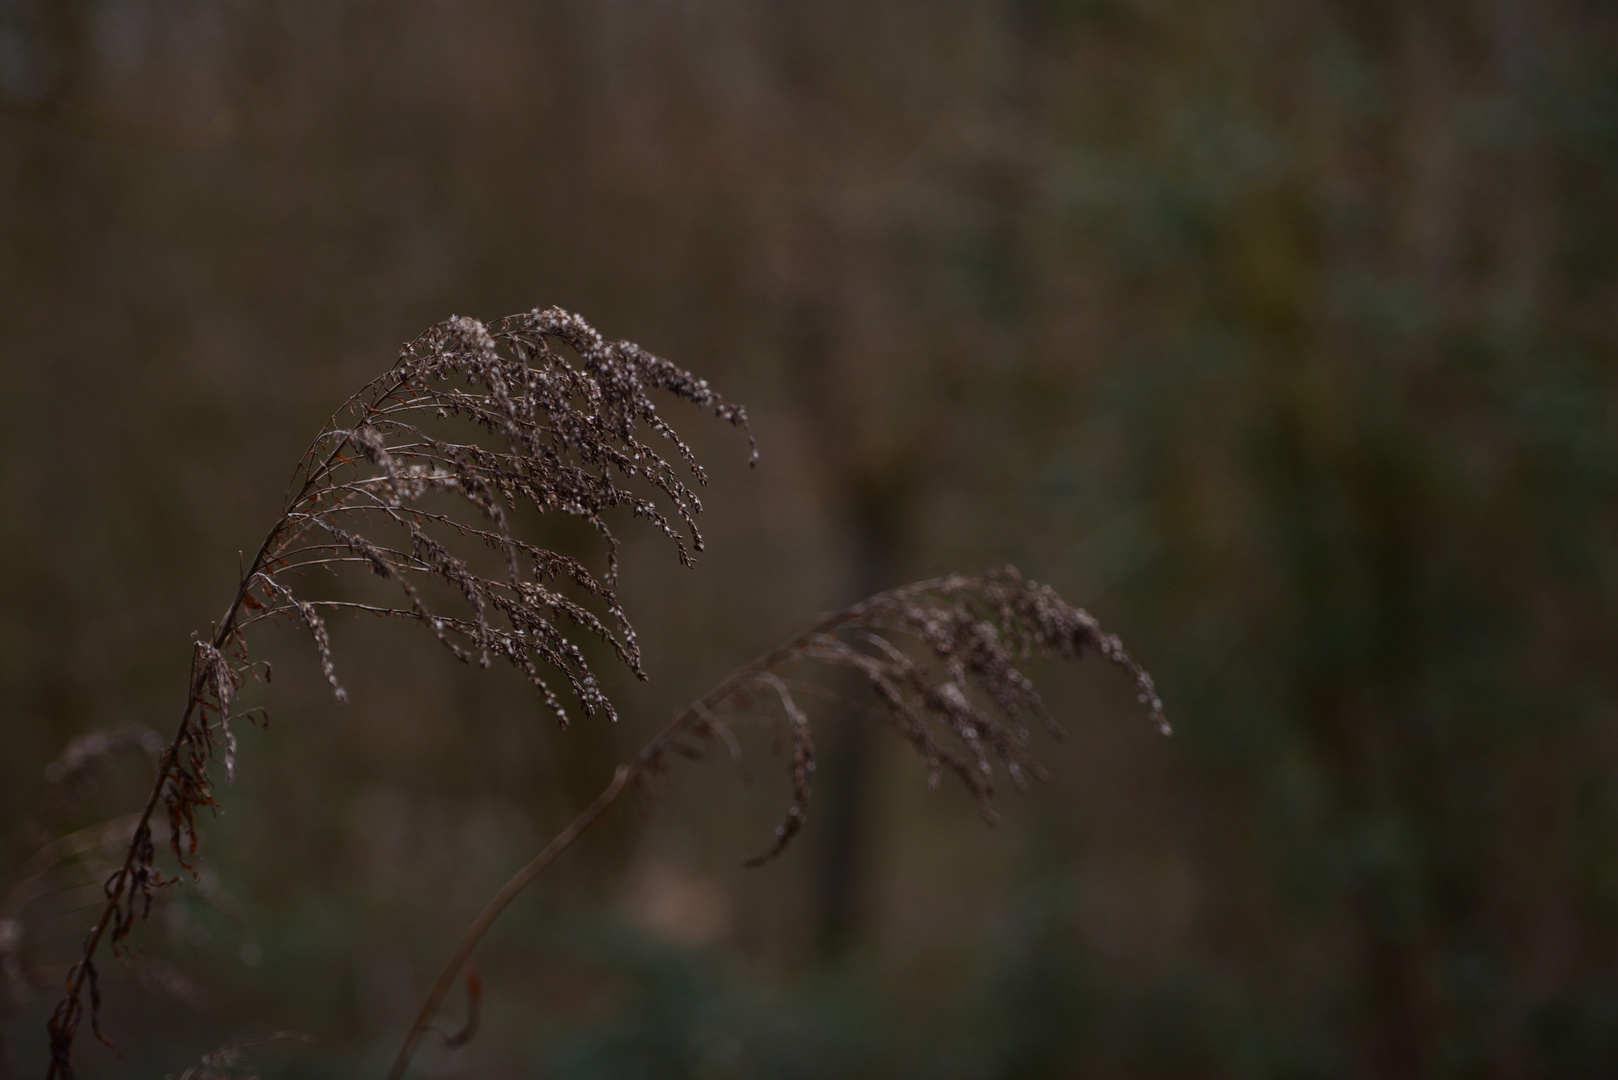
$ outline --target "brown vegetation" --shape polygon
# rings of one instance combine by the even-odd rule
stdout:
[[[325,614],[349,612],[419,623],[460,661],[487,667],[496,659],[518,668],[564,725],[569,713],[550,679],[560,678],[586,716],[617,716],[576,637],[593,636],[644,679],[636,637],[616,592],[618,542],[603,516],[619,507],[647,520],[674,543],[684,564],[703,546],[695,520],[702,506],[674,464],[680,461],[700,485],[707,479],[690,448],[660,414],[647,392],[658,389],[746,430],[746,414],[692,374],[627,342],[608,343],[580,317],[552,308],[485,323],[452,316],[404,347],[397,363],[338,410],[298,464],[282,513],[243,570],[234,598],[208,637],[195,641],[189,691],[177,734],[157,758],[157,778],[118,868],[105,882],[106,902],[49,1024],[52,1078],[72,1078],[74,1041],[85,1014],[101,1041],[96,958],[103,939],[116,955],[151,910],[155,892],[178,881],[159,870],[153,817],[162,806],[173,861],[195,878],[198,812],[214,808],[212,766],[234,774],[237,724],[263,715],[236,705],[244,679],[270,677],[269,665],[250,659],[246,631],[260,622],[302,626],[311,636],[325,680],[342,702]],[[746,862],[755,867],[781,854],[807,816],[817,757],[809,722],[793,693],[828,691],[798,677],[808,665],[851,671],[872,691],[872,714],[887,722],[926,762],[931,787],[948,771],[970,792],[991,824],[996,763],[1020,791],[1046,774],[1029,749],[1033,723],[1062,734],[1018,663],[1035,654],[1074,659],[1093,651],[1129,672],[1153,721],[1168,731],[1152,677],[1087,613],[1009,567],[980,578],[950,576],[885,591],[837,613],[739,669],[680,715],[616,773],[604,792],[495,896],[466,932],[410,1030],[390,1077],[399,1078],[472,950],[509,901],[627,789],[666,776],[673,755],[699,757],[715,741],[740,754],[732,726],[750,718],[779,726],[790,749],[792,798],[770,848]],[[526,513],[559,512],[583,519],[607,544],[607,571],[598,577],[580,561],[523,539],[518,521]],[[311,591],[311,577],[360,567],[397,588],[391,602],[332,598]],[[467,973],[473,1018],[460,1042],[474,1031],[481,984]],[[236,1060],[228,1047],[197,1075],[213,1075]]]

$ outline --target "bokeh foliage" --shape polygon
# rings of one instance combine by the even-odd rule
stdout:
[[[779,807],[766,765],[750,789],[715,764],[691,770],[650,822],[616,818],[509,922],[483,962],[490,1011],[477,1043],[422,1063],[445,1074],[594,1076],[1399,1077],[1598,1075],[1618,1061],[1617,506],[1618,18],[1596,3],[1207,0],[665,0],[655,3],[199,3],[186,0],[14,0],[0,9],[0,337],[7,395],[0,523],[0,886],[49,835],[110,818],[139,799],[140,757],[123,757],[80,805],[54,810],[42,773],[72,735],[135,723],[167,732],[182,702],[188,641],[227,601],[238,549],[263,532],[292,462],[331,409],[437,318],[561,304],[700,373],[752,408],[764,460],[754,475],[717,439],[706,559],[689,573],[654,549],[628,552],[623,590],[653,681],[615,687],[624,722],[556,733],[519,685],[448,669],[405,637],[358,625],[334,632],[354,704],[330,707],[296,642],[264,641],[278,665],[269,733],[251,736],[206,853],[218,902],[177,901],[150,932],[148,954],[199,989],[189,1005],[130,971],[109,982],[109,1029],[129,1056],[94,1060],[91,1075],[164,1075],[230,1038],[293,1027],[319,1040],[263,1052],[283,1076],[377,1072],[432,967],[481,900],[675,707],[808,616],[909,577],[1014,561],[1114,625],[1158,677],[1178,735],[1156,742],[1105,671],[1040,673],[1076,735],[1052,782],[989,836],[958,797],[926,794],[910,764],[874,743],[841,862],[812,810],[802,851],[763,873],[735,868]],[[4,1066],[32,1075],[49,995],[5,986]],[[31,958],[53,972],[77,941],[73,894],[28,908]],[[836,903],[854,912],[845,934],[820,930]]]

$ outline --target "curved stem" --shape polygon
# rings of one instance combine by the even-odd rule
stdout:
[[[69,1052],[84,987],[89,977],[95,953],[110,923],[114,921],[120,904],[125,900],[140,847],[143,832],[147,829],[178,756],[192,716],[201,700],[200,675],[194,675],[177,733],[159,759],[157,775],[147,802],[139,815],[121,866],[106,888],[107,900],[98,919],[89,932],[80,959],[70,970],[65,998],[59,1004],[50,1024],[53,1047],[47,1080],[71,1077],[71,1068],[64,1055]],[[233,630],[252,578],[261,568],[271,544],[279,531],[279,524],[266,538],[241,581],[235,598],[218,627],[212,645],[217,649],[222,647]],[[59,1046],[58,1037],[66,1041]]]
[[[159,759],[156,778],[145,806],[139,815],[121,866],[105,887],[107,898],[101,914],[88,933],[80,958],[69,970],[65,994],[47,1026],[51,1036],[51,1060],[46,1080],[71,1080],[71,1047],[82,1008],[81,1002],[86,982],[92,978],[94,955],[128,893],[142,839],[177,760],[191,720],[202,699],[201,672],[193,674],[186,705],[176,734]],[[219,622],[211,643],[214,649],[222,649],[236,630],[240,613],[256,576],[264,567],[289,518],[285,511],[263,540],[239,582],[235,596]],[[331,465],[349,441],[345,438],[330,453],[317,471],[309,473],[288,506],[296,506],[316,484],[316,476]],[[92,1025],[95,1004],[92,999]]]
[[[522,889],[539,874],[615,801],[643,763],[637,758],[633,763],[618,765],[612,780],[593,803],[556,836],[534,859],[521,869],[498,891],[468,928],[432,987],[388,1075],[389,1080],[396,1080],[403,1076],[418,1044],[473,950],[494,922]]]
[[[878,602],[937,587],[942,579],[921,582],[879,594],[827,617],[770,652],[738,668],[702,698],[687,707],[629,761],[618,765],[612,780],[592,804],[567,825],[532,861],[516,872],[493,897],[463,935],[432,986],[385,1080],[402,1080],[415,1051],[475,947],[511,901],[616,800],[631,781],[668,750],[687,728],[751,681],[792,655],[803,642],[857,619]]]

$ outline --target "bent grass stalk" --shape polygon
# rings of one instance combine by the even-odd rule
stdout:
[[[101,1041],[96,959],[104,941],[116,955],[151,910],[155,890],[178,883],[158,870],[151,818],[163,807],[169,847],[178,868],[195,876],[199,811],[214,809],[212,765],[233,776],[237,743],[232,723],[261,717],[261,710],[235,711],[244,679],[270,679],[269,667],[249,659],[245,632],[261,621],[300,626],[309,632],[324,679],[343,702],[323,612],[355,612],[419,623],[458,660],[484,667],[499,659],[520,671],[564,726],[569,716],[554,678],[586,715],[617,715],[574,637],[579,631],[603,641],[636,676],[645,678],[635,634],[616,592],[618,542],[603,515],[626,510],[668,537],[684,565],[704,546],[695,519],[703,507],[675,464],[707,482],[693,452],[658,412],[647,391],[659,390],[747,431],[747,415],[688,372],[627,342],[609,343],[579,317],[552,307],[487,323],[452,316],[406,345],[392,368],[349,400],[328,422],[299,463],[281,514],[243,570],[233,598],[208,638],[195,641],[186,703],[175,736],[157,757],[156,779],[116,872],[105,880],[106,900],[49,1022],[51,1080],[72,1080],[74,1040],[85,1013]],[[871,714],[909,743],[927,764],[930,787],[954,775],[993,824],[996,768],[1020,790],[1047,775],[1030,750],[1032,725],[1063,736],[1018,663],[1035,654],[1074,659],[1093,651],[1128,671],[1151,718],[1168,731],[1152,678],[1092,616],[1008,567],[981,577],[947,576],[883,592],[840,611],[739,669],[685,710],[616,773],[599,797],[498,892],[463,935],[410,1029],[389,1076],[401,1078],[434,1016],[482,937],[514,898],[631,786],[650,786],[668,776],[673,754],[698,758],[720,741],[740,760],[734,724],[751,720],[776,728],[790,747],[791,796],[770,848],[744,862],[756,866],[779,855],[804,826],[817,762],[811,726],[794,690],[825,691],[795,674],[800,667],[849,670],[871,690]],[[606,574],[518,536],[511,523],[523,508],[578,517],[606,542]],[[396,592],[393,601],[335,598],[308,590],[308,577],[364,568]],[[468,978],[475,1013],[457,1045],[475,1030],[476,984]]]
[[[929,786],[937,786],[940,768],[947,766],[963,780],[991,824],[998,820],[988,802],[993,790],[986,742],[1020,789],[1029,773],[1042,780],[1045,772],[1027,755],[1028,730],[1018,720],[1024,712],[1037,715],[1058,738],[1062,729],[1050,720],[1028,680],[1012,664],[1013,659],[1040,652],[1075,659],[1090,648],[1133,675],[1139,699],[1164,734],[1170,732],[1151,676],[1085,612],[1066,604],[1050,589],[1024,580],[1010,566],[984,578],[949,577],[920,582],[879,594],[832,615],[777,648],[734,671],[705,696],[685,708],[630,760],[619,765],[599,796],[500,888],[463,934],[431,988],[386,1078],[402,1080],[416,1050],[476,946],[509,904],[633,784],[667,771],[670,752],[681,752],[683,736],[737,746],[722,712],[728,705],[755,712],[745,695],[754,687],[773,691],[792,745],[793,798],[771,849],[744,862],[755,867],[779,855],[805,820],[815,759],[808,723],[778,672],[802,660],[852,668],[867,680],[879,703],[877,714],[894,725],[930,763]],[[947,722],[974,752],[970,758],[934,741],[923,717],[930,712]],[[895,637],[922,643],[943,663],[945,677],[939,680],[909,656]],[[974,704],[974,689],[996,702],[1009,727]]]
[[[691,450],[659,414],[647,391],[659,390],[746,429],[746,415],[688,372],[627,342],[608,342],[578,316],[554,308],[511,316],[491,324],[452,316],[405,346],[393,368],[352,397],[320,432],[298,465],[280,515],[244,569],[233,598],[208,638],[195,643],[187,697],[177,732],[157,760],[156,778],[118,870],[105,881],[106,902],[66,980],[66,992],[50,1018],[50,1080],[72,1080],[74,1039],[87,1007],[93,1034],[101,1038],[96,958],[104,940],[115,953],[150,910],[155,890],[175,883],[157,870],[151,821],[161,804],[168,818],[169,848],[179,868],[190,873],[198,845],[197,812],[214,807],[210,768],[221,756],[228,777],[234,772],[236,741],[231,722],[255,718],[233,709],[244,678],[269,678],[269,667],[249,661],[245,630],[265,620],[302,625],[311,634],[323,675],[340,701],[347,697],[336,675],[323,610],[353,610],[420,623],[459,660],[487,667],[496,658],[522,671],[563,724],[568,711],[549,679],[559,676],[585,715],[616,715],[571,633],[581,630],[604,641],[631,670],[644,679],[634,633],[615,593],[617,541],[603,517],[616,507],[648,520],[674,543],[683,564],[703,545],[694,520],[702,505],[672,464],[680,461],[700,485],[707,479]],[[599,579],[580,562],[517,537],[510,521],[523,507],[581,517],[608,544],[608,572]],[[395,603],[362,603],[302,595],[307,575],[363,567],[398,589]],[[673,450],[667,458],[642,432]],[[432,586],[451,599],[431,601]]]

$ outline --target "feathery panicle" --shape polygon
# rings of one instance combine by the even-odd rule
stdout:
[[[740,671],[684,713],[676,725],[647,748],[643,775],[654,778],[666,772],[670,752],[695,757],[710,740],[735,745],[728,718],[774,717],[791,748],[792,797],[771,849],[745,861],[753,867],[775,858],[799,832],[806,818],[816,760],[808,719],[793,698],[787,675],[808,664],[853,671],[869,689],[872,716],[895,730],[927,763],[930,787],[937,787],[946,772],[960,780],[991,824],[999,820],[992,806],[997,765],[1018,791],[1048,775],[1031,751],[1031,726],[1037,724],[1058,740],[1064,735],[1018,663],[1039,655],[1075,660],[1092,651],[1129,673],[1150,719],[1165,735],[1170,731],[1152,678],[1090,614],[1066,602],[1051,587],[1023,579],[1014,567],[1006,567],[982,577],[951,576],[882,592],[828,619]]]
[[[209,639],[195,643],[187,704],[175,739],[158,757],[158,779],[120,867],[105,883],[107,902],[50,1024],[52,1078],[73,1076],[71,1050],[88,991],[92,1028],[99,1001],[94,960],[103,935],[116,953],[151,908],[154,890],[174,883],[157,870],[152,818],[160,803],[167,817],[169,848],[179,867],[194,874],[198,813],[215,807],[210,769],[217,759],[233,774],[236,750],[236,698],[246,678],[269,678],[269,667],[249,661],[245,631],[261,621],[295,625],[310,634],[324,678],[344,701],[327,626],[328,615],[343,610],[418,623],[463,663],[508,663],[528,679],[560,722],[567,722],[569,696],[586,716],[617,717],[576,638],[582,634],[602,640],[635,674],[644,678],[635,634],[615,591],[618,541],[607,521],[614,511],[644,518],[672,541],[683,564],[704,546],[695,520],[702,507],[693,487],[707,480],[692,451],[658,411],[654,390],[713,412],[721,420],[747,430],[745,410],[720,398],[704,381],[628,342],[608,342],[581,318],[553,307],[486,323],[452,316],[404,347],[395,365],[339,409],[300,462],[280,516],[245,570],[234,599]],[[515,522],[534,513],[557,512],[582,519],[606,543],[606,572],[598,577],[580,561],[521,538]],[[389,582],[397,599],[381,602],[335,599],[308,589],[310,576],[360,568]]]
[[[690,449],[658,412],[648,390],[663,390],[745,428],[745,411],[724,402],[701,380],[629,343],[608,343],[578,316],[553,309],[509,317],[490,326],[466,317],[445,320],[405,348],[395,368],[357,395],[331,422],[297,469],[301,484],[286,506],[282,524],[244,591],[252,613],[239,621],[238,631],[260,620],[291,620],[308,629],[332,690],[341,697],[321,609],[348,609],[421,623],[459,659],[485,666],[498,658],[520,669],[563,723],[568,711],[546,672],[559,676],[585,715],[616,715],[570,631],[578,629],[607,643],[637,675],[643,675],[636,638],[615,592],[617,541],[604,516],[616,507],[645,518],[674,542],[683,563],[703,547],[695,518],[702,504],[656,444],[667,443],[700,485],[706,478]],[[582,517],[607,543],[608,571],[598,579],[580,562],[519,538],[511,521],[526,508]],[[301,573],[356,564],[397,586],[399,601],[392,605],[300,598],[289,583]],[[435,580],[459,599],[459,610],[432,609],[422,586]],[[666,497],[671,518],[636,480]],[[563,587],[599,604],[600,615]]]
[[[564,725],[571,699],[586,716],[617,717],[576,638],[599,638],[636,675],[644,677],[634,632],[616,593],[618,541],[606,519],[614,511],[641,517],[670,539],[684,564],[703,546],[696,520],[704,471],[648,395],[655,389],[746,429],[746,415],[689,373],[626,342],[609,343],[579,317],[551,308],[485,324],[465,317],[443,321],[404,348],[396,364],[338,411],[300,462],[280,517],[243,573],[234,598],[208,640],[195,642],[187,702],[175,738],[157,754],[157,780],[117,871],[105,880],[106,904],[50,1022],[52,1079],[73,1077],[72,1045],[85,1013],[98,1038],[97,948],[103,937],[120,953],[134,925],[149,915],[156,890],[175,883],[157,870],[152,818],[161,804],[174,862],[196,878],[197,814],[214,807],[211,767],[221,759],[228,777],[235,769],[237,721],[258,717],[236,709],[246,679],[270,679],[269,666],[248,660],[246,632],[260,621],[298,627],[309,634],[323,675],[340,701],[347,698],[337,674],[327,619],[344,610],[420,624],[458,660],[486,667],[499,660],[521,672]],[[510,900],[622,794],[668,776],[672,754],[699,757],[718,742],[741,764],[733,724],[750,719],[777,726],[790,750],[791,797],[771,847],[746,863],[759,866],[781,854],[806,822],[817,760],[810,716],[797,704],[799,691],[825,692],[800,674],[804,668],[851,670],[870,690],[870,714],[896,731],[926,762],[932,787],[953,774],[993,824],[997,769],[1020,791],[1047,774],[1032,752],[1032,727],[1062,734],[1019,664],[1036,655],[1076,659],[1090,651],[1127,670],[1152,721],[1169,731],[1151,676],[1089,614],[1009,567],[979,578],[949,576],[883,592],[847,608],[739,669],[680,715],[617,772],[606,791],[488,902],[438,977],[388,1076],[399,1079],[457,976],[467,975],[469,1020],[452,1045],[467,1040],[477,1026],[481,986],[468,964],[471,951]],[[548,511],[579,517],[605,542],[605,574],[521,537],[514,523]],[[353,568],[381,578],[392,600],[336,599],[310,588],[309,577]],[[212,1054],[186,1078],[229,1075],[246,1043]]]
[[[804,665],[849,669],[861,676],[874,696],[874,715],[892,726],[927,762],[935,786],[946,769],[960,779],[991,824],[996,761],[1019,790],[1046,774],[1030,752],[1032,720],[1060,739],[1062,732],[1017,664],[1035,655],[1075,659],[1094,651],[1130,674],[1151,720],[1166,735],[1169,729],[1151,677],[1088,613],[1069,604],[1050,588],[1025,579],[1011,566],[978,578],[951,576],[888,590],[830,616],[775,649],[742,666],[676,717],[633,758],[621,765],[599,797],[499,890],[469,927],[435,981],[386,1078],[400,1080],[440,1006],[480,940],[512,900],[627,790],[656,789],[668,781],[674,755],[700,759],[714,742],[723,742],[740,766],[740,749],[732,723],[752,719],[778,725],[790,747],[792,797],[770,848],[744,862],[757,867],[777,857],[801,830],[807,817],[817,758],[809,718],[796,701],[791,675]],[[824,688],[799,681],[799,688],[816,692]]]

